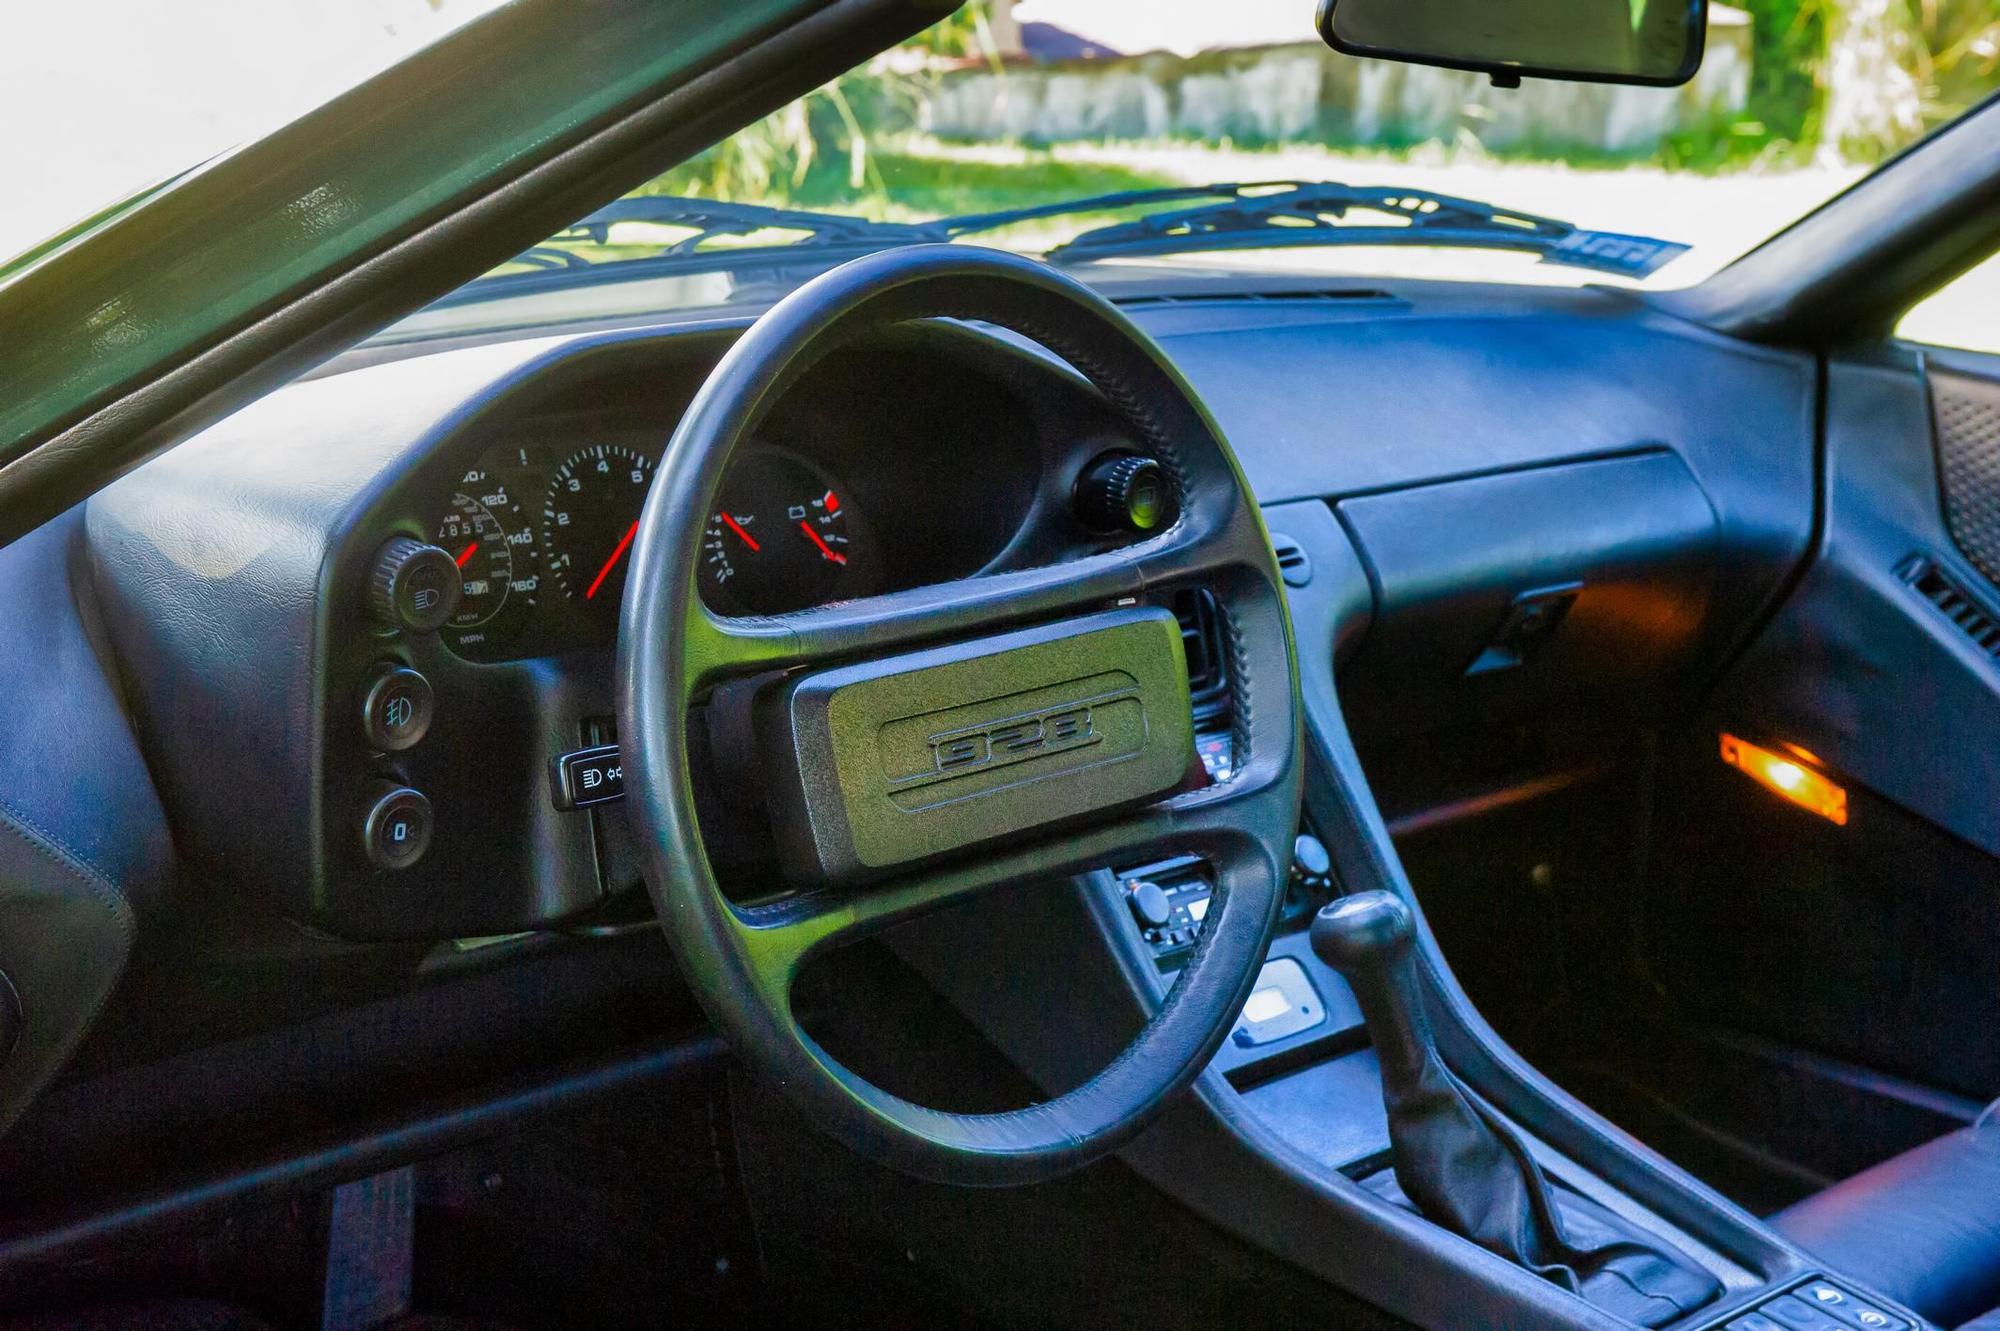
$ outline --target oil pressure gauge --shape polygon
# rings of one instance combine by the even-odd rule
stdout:
[[[833,479],[798,456],[764,446],[746,451],[725,478],[719,503],[706,530],[701,558],[704,597],[720,613],[774,614],[808,607],[857,593],[861,584],[855,569],[866,560],[849,506]]]

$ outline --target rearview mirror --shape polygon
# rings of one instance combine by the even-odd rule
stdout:
[[[1522,77],[1667,86],[1686,84],[1700,66],[1705,44],[1708,0],[1321,0],[1316,23],[1323,40],[1341,53],[1484,72],[1501,85],[1516,86]]]

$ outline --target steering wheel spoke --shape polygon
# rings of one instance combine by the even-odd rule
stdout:
[[[1182,794],[1088,825],[1057,831],[1045,842],[985,852],[914,870],[884,883],[808,892],[767,904],[731,908],[731,921],[761,983],[773,994],[786,993],[805,965],[816,956],[988,891],[1105,868],[1125,867],[1182,854],[1199,855],[1224,881],[1240,881],[1243,874],[1263,873],[1274,888],[1281,887],[1288,864],[1264,855],[1261,839],[1246,830],[1245,808],[1283,795],[1280,778],[1267,774],[1260,780],[1233,781]]]
[[[817,607],[778,617],[732,618],[719,616],[698,604],[690,607],[687,626],[688,692],[691,699],[725,678],[785,668],[822,666],[864,655],[877,657],[935,642],[994,632],[1011,625],[1076,615],[1137,601],[1144,584],[1134,561],[1115,556],[1100,556],[1066,566],[978,576]]]

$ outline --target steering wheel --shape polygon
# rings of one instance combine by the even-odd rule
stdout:
[[[995,251],[938,244],[892,250],[855,260],[800,287],[761,317],[716,366],[669,441],[639,523],[621,618],[617,690],[627,795],[658,916],[693,992],[745,1065],[785,1091],[814,1125],[866,1156],[918,1177],[980,1186],[1042,1180],[1094,1161],[1133,1138],[1211,1060],[1252,988],[1282,901],[1301,796],[1299,683],[1280,577],[1253,495],[1212,418],[1154,345],[1102,297],[1039,262]],[[1166,468],[1179,512],[1165,529],[1143,540],[1053,566],[993,573],[765,618],[718,617],[697,593],[698,555],[729,459],[787,388],[831,350],[875,328],[937,319],[975,320],[1031,338],[1085,376]],[[1115,1060],[1083,1085],[1047,1102],[999,1114],[958,1114],[915,1105],[854,1075],[802,1030],[791,1005],[792,981],[819,952],[979,892],[1181,853],[1201,855],[1216,885],[1200,939],[1158,1012]],[[690,707],[725,696],[750,698],[787,877],[811,886],[755,906],[725,896],[703,847],[690,770]],[[1186,665],[1165,594],[1190,585],[1209,589],[1227,626],[1238,763],[1230,780],[1197,788]]]

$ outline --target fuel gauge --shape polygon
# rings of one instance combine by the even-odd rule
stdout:
[[[746,452],[725,478],[720,503],[706,530],[702,553],[705,598],[714,609],[726,613],[773,614],[812,606],[852,593],[855,583],[852,574],[858,555],[848,507],[831,478],[796,456],[765,447]]]

